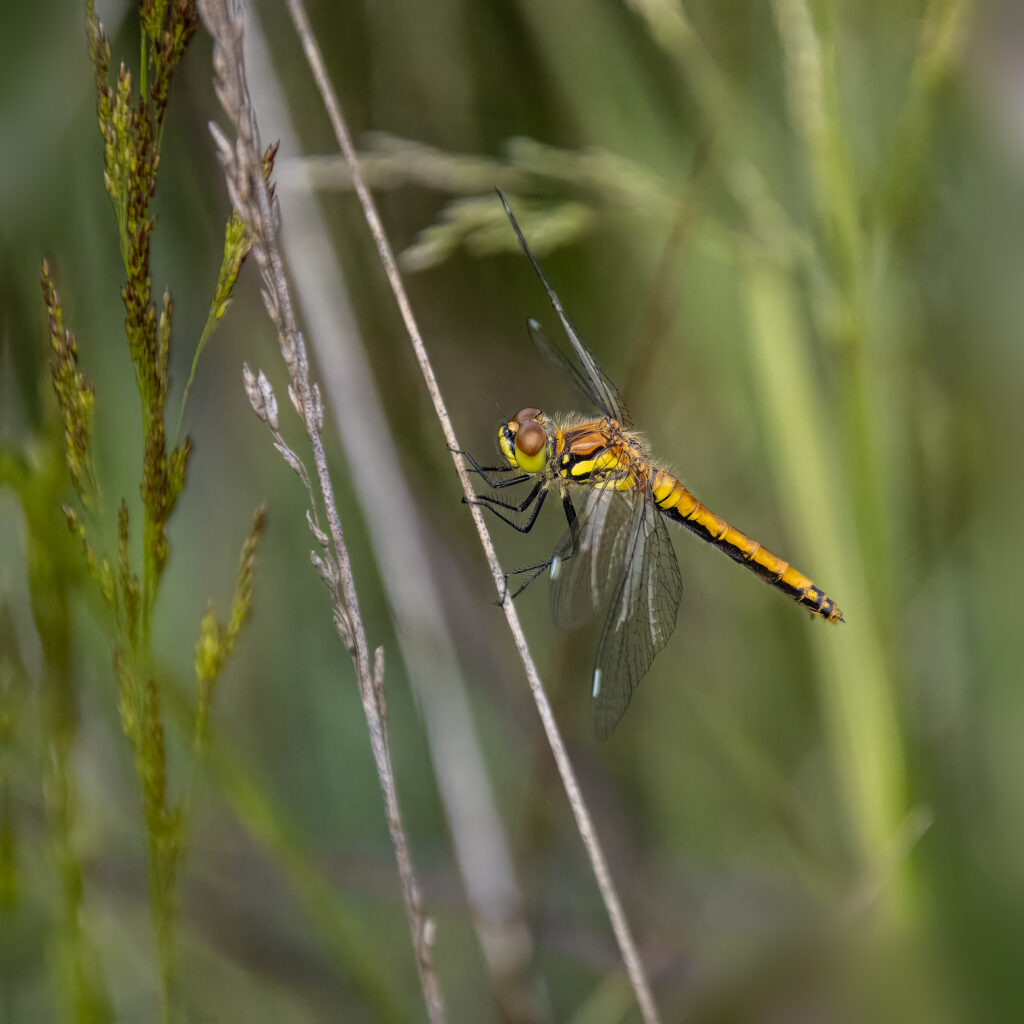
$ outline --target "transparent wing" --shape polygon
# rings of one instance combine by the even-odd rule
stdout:
[[[623,555],[629,538],[635,531],[635,521],[640,504],[632,491],[620,492],[611,488],[595,486],[573,488],[573,493],[584,497],[584,504],[577,509],[578,517],[576,524],[564,536],[555,551],[550,572],[552,618],[558,627],[566,629],[576,628],[591,618],[606,604],[619,579]]]
[[[595,404],[600,408],[599,399],[581,372],[568,358],[560,347],[556,345],[537,320],[528,317],[527,329],[534,346],[545,361],[557,372],[559,377],[570,379],[581,397],[591,404]],[[608,415],[607,410],[600,410]]]
[[[632,426],[632,420],[618,389],[580,339],[566,317],[562,324],[578,356],[583,372],[575,366],[535,319],[527,320],[528,331],[535,346],[546,360],[557,368],[561,374],[570,377],[581,394],[605,415],[616,420],[624,426]]]
[[[616,589],[612,596],[597,653],[593,682],[595,731],[600,739],[607,739],[626,710],[634,690],[674,631],[682,592],[682,582],[678,564],[665,523],[650,496],[641,494],[637,498],[631,529],[627,532]]]
[[[625,426],[632,426],[632,420],[614,383],[610,380],[579,336],[565,312],[560,300],[548,281],[532,252],[503,194],[496,190],[523,250],[539,278],[560,321],[580,364],[585,381],[584,390],[604,413]],[[548,346],[553,345],[545,335]]]
[[[587,370],[587,364],[581,359],[585,374],[575,366],[535,319],[529,318],[527,322],[528,331],[535,346],[545,360],[558,370],[559,374],[572,380],[578,392],[605,415],[618,421],[624,426],[632,426],[631,418],[615,385],[607,376],[593,357],[578,338],[576,340],[586,353],[591,369]]]

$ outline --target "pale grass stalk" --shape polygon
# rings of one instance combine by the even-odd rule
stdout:
[[[838,474],[822,429],[830,414],[819,400],[808,358],[811,347],[795,309],[797,302],[792,284],[772,269],[750,262],[747,276],[753,358],[765,383],[766,413],[776,434],[780,481],[787,493],[796,495],[796,515],[817,565],[833,566],[847,616],[858,626],[815,646],[822,665],[823,701],[858,851],[870,875],[877,869],[906,810],[906,780],[896,701],[896,679],[879,622],[893,615],[886,603],[894,586],[882,573],[893,564],[887,512],[889,480],[874,468],[888,465],[884,454],[888,408],[867,367],[882,354],[875,349],[866,278],[873,239],[865,230],[840,113],[834,39],[821,36],[807,0],[774,0],[773,8],[783,48],[792,117],[801,141],[826,245],[827,264],[836,294],[834,343],[840,346],[847,366],[844,382],[850,452],[847,474]],[[889,909],[906,916],[910,868],[902,863],[890,887]],[[866,578],[865,565],[873,566],[873,581]]]
[[[763,403],[762,413],[775,458],[771,474],[793,510],[794,522],[810,564],[821,567],[821,575],[842,599],[849,627],[828,631],[814,629],[812,649],[820,669],[822,706],[836,765],[866,876],[875,876],[906,813],[906,781],[891,672],[875,618],[872,593],[838,466],[829,445],[828,413],[819,396],[805,354],[808,347],[793,287],[783,274],[763,261],[749,260],[745,264],[750,353]],[[906,913],[908,867],[904,862],[892,875],[891,908]]]
[[[713,131],[713,137],[726,169],[722,180],[741,204],[744,194],[752,189],[765,196],[772,195],[763,171],[751,160],[749,137],[760,130],[760,126],[748,117],[744,105],[686,13],[680,0],[623,0],[625,6],[644,22],[650,35],[676,64]],[[785,235],[787,248],[797,253],[807,250],[810,244],[803,231],[792,219],[781,203],[775,203],[773,216],[777,223],[779,240]]]
[[[523,632],[516,609],[507,592],[504,576],[479,507],[471,504],[470,508],[498,593],[503,595],[502,606],[548,741],[588,856],[645,1023],[652,1024],[660,1019],[642,964],[588,809]],[[338,143],[348,165],[355,188],[437,414],[448,447],[456,453],[459,446],[428,355],[375,204],[363,178],[340,104],[329,78],[301,0],[288,0],[288,6]],[[460,456],[452,456],[467,499],[475,494]]]
[[[513,860],[475,728],[455,637],[444,613],[446,587],[429,560],[432,539],[402,467],[392,431],[352,311],[345,274],[323,218],[314,183],[302,174],[302,161],[291,161],[298,171],[286,184],[276,176],[281,212],[281,246],[294,283],[294,294],[321,374],[330,415],[340,440],[395,624],[396,638],[422,713],[426,738],[471,918],[496,997],[507,1017],[522,1024],[550,1017],[542,977],[532,970],[534,943],[526,923]],[[281,153],[300,153],[300,142],[256,11],[250,11],[246,36],[246,58],[252,96],[265,134],[278,140]]]
[[[328,525],[327,535],[319,526],[315,501],[309,517],[311,529],[323,547],[325,555],[313,557],[334,599],[334,619],[339,634],[352,656],[376,768],[384,798],[389,831],[394,846],[420,983],[431,1022],[445,1020],[444,1006],[432,962],[433,922],[425,918],[400,812],[387,732],[383,688],[383,650],[378,647],[371,657],[361,617],[355,585],[322,442],[323,411],[318,385],[311,381],[303,338],[298,330],[277,239],[277,208],[264,180],[257,120],[249,96],[242,47],[244,20],[239,0],[200,0],[201,15],[214,40],[213,62],[218,96],[238,135],[234,146],[212,125],[232,202],[247,225],[264,286],[262,296],[269,315],[276,328],[291,381],[289,395],[302,420],[313,454],[316,477]],[[245,384],[253,407],[271,428],[279,452],[309,486],[305,468],[278,433],[276,401],[263,373],[257,378],[249,370]]]
[[[888,138],[885,158],[880,165],[880,179],[869,193],[873,198],[873,213],[878,226],[891,234],[917,206],[915,202],[923,168],[932,154],[929,137],[934,125],[945,113],[941,88],[960,66],[971,38],[975,4],[970,0],[931,0],[921,26],[918,51],[909,79],[909,86],[901,109]]]

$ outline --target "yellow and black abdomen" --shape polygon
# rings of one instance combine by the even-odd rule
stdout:
[[[812,581],[711,511],[694,497],[677,478],[664,470],[656,470],[650,480],[655,500],[662,512],[752,571],[805,608],[831,622],[846,621],[837,605]]]

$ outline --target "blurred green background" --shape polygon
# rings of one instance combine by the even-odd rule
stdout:
[[[578,329],[620,385],[654,449],[702,500],[823,585],[847,613],[842,628],[818,623],[682,531],[673,531],[685,581],[679,625],[608,744],[593,740],[588,693],[595,631],[560,636],[549,624],[545,583],[524,594],[520,609],[666,1021],[1019,1020],[1024,998],[1024,689],[1020,685],[1024,403],[1024,21],[1018,4],[953,0],[491,2],[376,3],[311,5],[310,15],[375,190],[461,444],[489,459],[497,423],[525,405],[571,409],[576,396],[539,361],[525,336],[525,316],[555,322],[490,190],[502,184]],[[234,305],[203,356],[185,419],[197,447],[171,531],[172,554],[153,637],[168,693],[191,700],[193,645],[207,598],[225,609],[253,506],[266,499],[269,525],[259,551],[254,616],[216,694],[212,755],[198,782],[182,881],[178,941],[181,1014],[188,1020],[423,1020],[392,851],[352,670],[309,556],[304,491],[246,405],[240,364],[264,368],[278,391],[284,435],[305,455],[253,265],[245,265]],[[105,494],[137,503],[141,449],[137,395],[123,339],[122,276],[79,6],[46,2],[7,9],[0,52],[0,288],[3,460],[32,479],[0,490],[2,678],[0,682],[0,1016],[11,1021],[90,1019],[61,966],[67,902],[58,880],[65,855],[47,807],[47,666],[62,662],[73,709],[71,852],[82,868],[81,930],[101,997],[92,1019],[154,1020],[159,1006],[137,785],[120,724],[101,613],[58,509],[70,491],[58,472],[38,265],[49,257],[96,396],[95,455]],[[386,648],[388,713],[397,778],[451,1021],[640,1019],[436,421],[359,208],[334,162],[335,144],[283,4],[254,4],[272,59],[249,73],[283,91],[289,133],[277,163],[283,213],[310,182],[355,321],[309,339],[314,354],[354,348],[369,358],[402,482],[412,499],[432,592],[419,574],[399,585],[441,617],[454,644],[483,761],[464,770],[488,778],[520,897],[502,924],[530,937],[526,954],[484,956],[476,933],[482,908],[467,893],[415,677],[431,678],[431,645],[394,619],[384,576],[394,574],[354,468],[365,416],[354,408],[329,452],[370,643]],[[154,286],[175,296],[174,412],[213,290],[229,204],[206,124],[223,118],[211,87],[211,39],[201,28],[173,87],[155,204]],[[30,534],[50,556],[41,585],[67,623],[68,651],[46,651],[29,606]],[[560,533],[557,513],[529,536],[493,529],[507,568],[542,559]],[[101,5],[115,61],[138,61],[137,15],[125,5]],[[183,792],[194,766],[170,714],[171,791]],[[301,293],[311,258],[296,246],[292,277]]]

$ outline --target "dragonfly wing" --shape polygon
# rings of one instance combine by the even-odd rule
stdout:
[[[570,379],[581,397],[598,408],[606,415],[611,415],[610,410],[603,407],[600,396],[596,394],[587,379],[565,354],[563,350],[552,340],[537,320],[528,317],[527,329],[534,346],[546,362],[563,378]]]
[[[567,336],[583,368],[586,377],[595,396],[599,396],[599,407],[624,426],[628,427],[632,426],[632,420],[618,389],[583,342],[561,307],[561,303],[545,281],[550,297]]]
[[[579,336],[564,310],[559,298],[549,283],[539,263],[530,249],[523,233],[504,196],[500,190],[496,190],[522,248],[531,263],[547,294],[550,302],[561,323],[581,366],[586,382],[585,390],[601,410],[625,426],[632,426],[632,420],[614,383],[610,380]]]
[[[568,320],[564,318],[563,325],[577,355],[583,372],[575,366],[535,319],[529,318],[527,322],[528,331],[535,346],[544,358],[563,375],[571,378],[580,394],[595,406],[605,415],[628,427],[632,425],[632,420],[619,391],[581,340]]]
[[[598,649],[593,679],[595,729],[599,739],[607,739],[626,710],[634,690],[674,631],[682,592],[682,582],[678,564],[666,526],[650,495],[637,495],[631,528],[626,534],[626,545],[621,555],[621,568],[607,614]]]
[[[635,516],[635,503],[631,492],[620,492],[610,488],[592,486],[573,489],[586,496],[575,525],[569,529],[555,550],[550,571],[552,584],[551,597],[552,618],[559,628],[573,629],[587,621],[606,605],[613,586],[619,577],[622,558]]]

